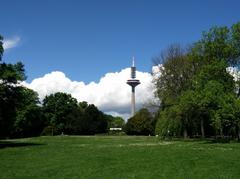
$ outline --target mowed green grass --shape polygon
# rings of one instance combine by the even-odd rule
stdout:
[[[85,136],[56,136],[54,137],[42,137],[12,140],[4,141],[0,141],[0,178],[57,178],[105,178],[103,179],[112,178],[179,178],[240,178],[240,143],[220,144],[216,144],[205,141],[161,141],[155,137],[141,137],[119,136],[121,137],[93,136],[89,137]]]

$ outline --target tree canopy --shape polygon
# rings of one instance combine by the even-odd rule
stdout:
[[[25,79],[24,65],[20,62],[19,62],[15,64],[11,64],[3,63],[1,60],[0,65],[0,107],[1,105],[0,112],[0,137],[5,137],[9,136],[13,133],[14,129],[14,123],[16,119],[16,112],[22,98],[21,96],[24,88],[19,85],[19,82]],[[3,39],[0,35],[0,57],[2,57],[4,49],[3,48],[3,43],[2,41]]]
[[[202,137],[215,135],[226,136],[239,137],[239,120],[237,115],[239,110],[238,101],[238,83],[229,72],[226,68],[233,67],[238,69],[240,60],[240,22],[229,27],[213,27],[208,32],[204,32],[202,38],[188,49],[182,51],[183,47],[173,46],[169,47],[165,56],[158,57],[158,59],[162,58],[163,63],[159,70],[161,75],[154,81],[156,88],[156,96],[161,100],[160,113],[156,127],[156,133],[165,136],[169,135],[178,136],[184,136],[184,137],[201,135]]]
[[[153,135],[154,129],[155,127],[154,118],[150,112],[145,108],[141,109],[134,115],[134,116],[129,119],[128,120],[125,126],[125,132],[129,135]]]

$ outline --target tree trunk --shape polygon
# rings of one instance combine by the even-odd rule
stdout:
[[[184,134],[183,132],[184,136],[184,138],[185,140],[188,136],[187,130],[188,129],[184,128]]]
[[[204,121],[201,117],[201,122],[200,120],[201,124],[201,133],[203,139],[205,136],[204,125]]]

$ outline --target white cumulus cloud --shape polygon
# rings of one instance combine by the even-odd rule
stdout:
[[[131,89],[126,83],[127,79],[129,79],[130,73],[130,68],[126,68],[118,72],[112,73],[108,73],[100,79],[98,83],[94,82],[87,84],[81,81],[73,81],[68,78],[64,73],[59,71],[55,71],[45,75],[42,77],[34,79],[31,83],[24,82],[23,85],[38,92],[39,96],[41,100],[47,95],[52,94],[58,92],[63,92],[71,94],[75,98],[79,101],[87,101],[88,103],[95,104],[98,108],[106,113],[111,114],[115,116],[121,116],[126,119],[130,116],[130,111]],[[150,73],[136,71],[137,78],[141,81],[140,85],[136,87],[136,105],[137,109],[150,102],[154,100],[154,96],[153,94],[154,88],[152,82],[152,77]]]
[[[20,37],[16,37],[18,36],[4,40],[3,41],[3,46],[4,50],[16,47],[20,41]]]

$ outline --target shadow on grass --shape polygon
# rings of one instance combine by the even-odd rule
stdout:
[[[205,144],[223,144],[236,143],[240,143],[240,141],[236,140],[237,139],[225,138],[227,137],[223,138],[217,138],[212,137],[208,138],[186,138],[188,139],[180,138],[166,138],[161,140],[164,141],[169,141],[180,142],[189,143],[187,142],[193,143],[193,142]]]
[[[0,149],[7,148],[12,147],[10,148],[19,147],[34,146],[46,145],[44,144],[35,143],[23,142],[8,141],[0,141]]]

